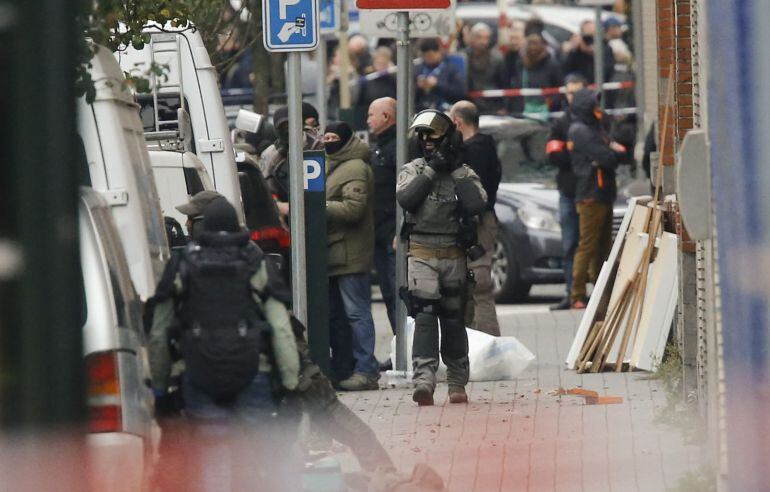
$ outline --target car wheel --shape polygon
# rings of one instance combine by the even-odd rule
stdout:
[[[494,293],[496,301],[501,303],[508,302],[514,302],[524,300],[528,295],[532,285],[521,279],[519,267],[513,252],[514,250],[510,243],[509,239],[502,233],[499,233],[495,242],[492,258],[491,275],[494,286]]]

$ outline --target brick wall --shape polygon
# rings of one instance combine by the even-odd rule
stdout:
[[[666,139],[666,154],[661,156],[661,161],[666,167],[674,164],[676,151],[685,134],[694,127],[693,112],[693,89],[691,0],[657,0],[657,18],[659,110],[659,143]],[[669,76],[672,65],[674,70],[674,104],[669,110],[669,121],[666,135],[663,135],[663,122],[665,111],[665,102]]]

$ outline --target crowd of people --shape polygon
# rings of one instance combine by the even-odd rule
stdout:
[[[535,17],[527,21],[513,20],[505,31],[499,32],[484,22],[459,26],[456,35],[446,38],[421,40],[416,44],[415,79],[416,109],[437,109],[445,111],[460,100],[469,99],[476,104],[482,114],[508,114],[547,118],[547,113],[563,110],[564,98],[558,95],[517,97],[468,97],[483,90],[530,88],[560,88],[568,75],[579,75],[590,84],[594,83],[595,23],[589,19],[581,23],[579,32],[566,42],[560,44],[548,31],[542,19]],[[381,39],[378,46],[372,50],[369,40],[361,34],[354,34],[349,41],[348,77],[351,81],[352,104],[365,110],[373,100],[382,97],[396,97],[396,83],[394,71],[395,46],[390,39]],[[618,82],[633,80],[633,63],[631,51],[625,41],[622,21],[610,16],[601,26],[603,35],[603,81]],[[339,51],[335,49],[326,76],[331,87],[330,106],[333,112],[339,105],[339,83],[342,67]],[[610,106],[625,107],[633,106],[633,90],[608,94]]]
[[[329,121],[323,128],[314,107],[306,102],[302,108],[304,148],[325,151],[329,313],[331,370],[326,376],[310,357],[303,326],[291,315],[291,297],[285,272],[258,248],[240,227],[234,208],[218,193],[204,190],[177,208],[186,216],[191,241],[173,256],[157,289],[149,332],[153,386],[159,409],[174,409],[182,399],[205,467],[197,470],[203,490],[222,490],[236,478],[231,467],[250,442],[269,442],[241,473],[260,476],[266,490],[298,489],[295,472],[301,465],[289,459],[302,412],[306,412],[335,439],[351,447],[365,470],[393,470],[393,464],[365,423],[338,401],[335,391],[378,390],[381,371],[389,367],[375,358],[375,326],[371,306],[371,274],[374,269],[392,332],[396,332],[396,302],[403,302],[414,321],[412,360],[415,404],[433,406],[439,358],[447,365],[448,403],[466,404],[470,362],[466,327],[500,337],[491,271],[497,224],[494,207],[502,170],[493,138],[478,130],[481,113],[546,113],[555,109],[556,97],[466,100],[467,91],[512,87],[565,87],[565,101],[557,102],[564,115],[553,123],[546,150],[550,163],[557,168],[566,286],[565,300],[554,308],[585,308],[587,283],[595,280],[610,247],[613,205],[616,195],[615,170],[629,150],[613,138],[597,93],[586,88],[593,78],[593,23],[583,23],[580,36],[566,48],[555,44],[538,20],[512,26],[509,50],[504,54],[491,47],[492,29],[481,23],[468,28],[461,49],[451,53],[435,39],[422,41],[415,77],[417,115],[411,121],[412,144],[408,162],[397,163],[395,82],[391,79],[392,51],[383,45],[370,54],[368,41],[359,35],[350,39],[351,66],[363,76],[370,70],[383,76],[363,78],[356,101],[366,107],[369,140],[362,139],[347,122]],[[259,155],[259,166],[280,214],[289,222],[288,107],[273,112],[275,141]],[[396,245],[401,241],[407,253],[407,285],[396,286]],[[612,43],[615,24],[607,22],[606,79],[612,79],[616,62]],[[163,421],[165,446],[182,437]],[[397,231],[397,203],[403,210],[403,228]]]

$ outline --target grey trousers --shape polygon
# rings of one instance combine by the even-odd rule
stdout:
[[[465,258],[447,259],[424,259],[411,256],[408,260],[408,284],[410,293],[422,302],[431,304],[416,315],[413,343],[413,379],[416,384],[426,384],[435,390],[437,373],[439,362],[439,353],[447,368],[447,382],[451,385],[466,386],[469,376],[468,343],[464,320],[464,305],[463,298],[467,272]],[[439,321],[441,332],[441,341],[439,349]]]
[[[494,285],[491,274],[491,265],[498,228],[497,220],[493,212],[487,211],[482,216],[478,229],[478,237],[479,243],[485,250],[485,255],[478,260],[469,262],[468,267],[473,271],[476,283],[473,297],[475,315],[470,328],[495,336],[500,336],[500,328],[496,313],[494,294]]]

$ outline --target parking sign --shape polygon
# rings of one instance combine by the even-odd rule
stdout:
[[[311,192],[325,192],[325,153],[322,151],[303,151],[304,175],[304,190]]]
[[[262,0],[264,25],[263,33],[264,45],[268,51],[312,51],[318,46],[319,29],[318,0]]]
[[[319,25],[321,34],[328,34],[337,32],[340,28],[340,0],[319,0]]]

